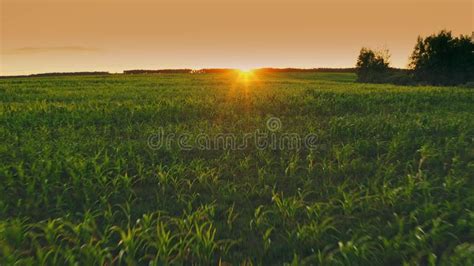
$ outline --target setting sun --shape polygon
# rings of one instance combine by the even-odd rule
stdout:
[[[247,68],[239,68],[238,71],[242,74],[251,74],[254,70],[255,69]]]
[[[238,74],[238,78],[237,81],[243,83],[249,83],[250,81],[254,81],[256,77],[255,78],[255,73],[254,69],[246,68],[239,68],[241,69],[237,69]]]

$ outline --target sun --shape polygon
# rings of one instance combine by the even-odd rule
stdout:
[[[238,71],[243,74],[251,74],[253,71],[253,69],[249,68],[239,68]]]
[[[237,80],[237,82],[247,84],[250,82],[255,80],[255,74],[254,69],[246,68],[240,68],[238,69],[237,70],[238,75]]]

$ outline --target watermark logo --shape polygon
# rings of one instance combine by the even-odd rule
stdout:
[[[275,117],[270,117],[266,122],[267,129],[272,132],[276,132],[280,130],[282,126],[281,120],[279,118]]]
[[[231,133],[219,133],[214,135],[203,133],[196,134],[190,133],[183,133],[177,134],[172,132],[168,133],[161,127],[156,131],[148,136],[147,144],[150,149],[156,150],[164,148],[169,149],[175,147],[181,150],[191,150],[195,149],[200,150],[244,150],[250,148],[255,148],[261,150],[269,149],[274,150],[289,150],[310,149],[312,150],[324,147],[319,144],[317,135],[313,133],[308,133],[303,136],[297,133],[285,132],[280,132],[282,128],[282,123],[280,119],[276,117],[271,117],[266,120],[266,130],[260,130],[258,129],[253,132],[241,133],[237,134]]]

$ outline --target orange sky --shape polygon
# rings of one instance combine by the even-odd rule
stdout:
[[[433,0],[365,0],[361,1],[337,0],[333,1],[325,0],[203,0],[95,0],[0,0],[1,18],[1,33],[0,75],[8,75],[47,72],[87,71],[96,70],[119,72],[125,69],[232,67],[240,68],[267,67],[353,67],[360,47],[388,48],[392,55],[392,66],[405,67],[418,34],[427,35],[443,29],[451,29],[456,34],[471,34],[473,27],[473,5],[471,0]]]

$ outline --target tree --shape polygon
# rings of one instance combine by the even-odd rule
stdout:
[[[418,37],[414,50],[410,58],[410,66],[413,70],[416,80],[437,85],[453,85],[465,83],[474,79],[474,45],[468,36],[462,35],[458,37],[453,37],[450,31],[443,30],[437,34],[434,34],[425,38]]]
[[[364,47],[361,50],[356,64],[356,68],[357,80],[361,82],[382,82],[384,74],[386,74],[389,69],[389,58],[390,56],[387,50],[383,50],[375,51]]]

